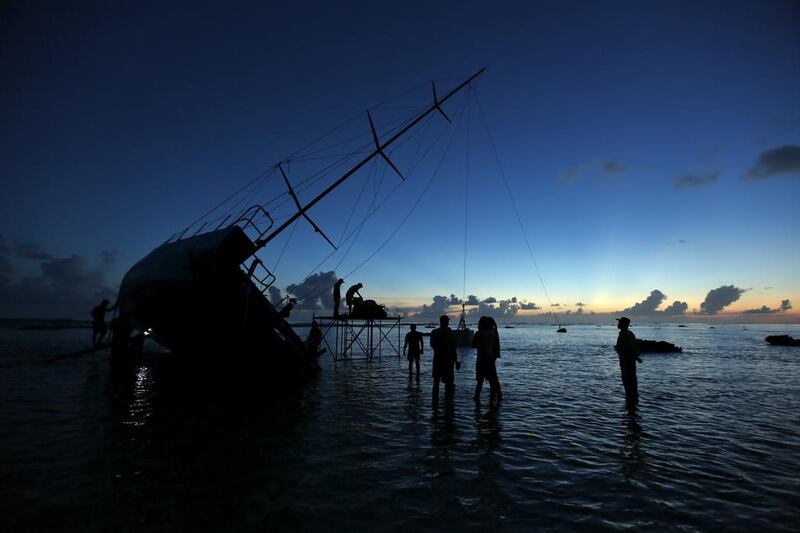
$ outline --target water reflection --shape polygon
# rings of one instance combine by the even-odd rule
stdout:
[[[482,411],[479,405],[476,405],[475,412],[476,444],[481,449],[490,452],[500,447],[502,441],[501,436],[501,426],[499,414],[499,404],[492,402],[485,411]]]
[[[619,453],[621,470],[626,482],[636,478],[639,473],[646,467],[645,455],[641,448],[642,427],[641,422],[641,417],[636,406],[626,406],[623,412],[621,423],[623,428],[622,435],[622,441]]]
[[[457,426],[454,420],[455,407],[453,402],[444,402],[441,407],[437,401],[432,405],[431,428],[431,443],[433,448],[442,452],[442,456],[447,456],[448,450],[456,444],[457,440]]]
[[[406,405],[409,418],[415,424],[420,421],[420,414],[422,406],[422,402],[423,394],[419,379],[409,376],[406,391]]]

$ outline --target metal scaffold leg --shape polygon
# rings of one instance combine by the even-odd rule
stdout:
[[[335,361],[359,358],[371,360],[376,356],[380,358],[385,350],[391,355],[392,351],[399,358],[402,352],[400,344],[401,338],[400,325],[401,317],[389,317],[381,319],[355,319],[348,316],[318,317],[323,333],[323,341]],[[397,330],[397,342],[395,343],[392,333]]]

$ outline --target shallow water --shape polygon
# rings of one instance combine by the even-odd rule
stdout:
[[[394,357],[334,363],[323,357],[323,373],[299,392],[280,399],[241,396],[208,388],[174,388],[162,358],[151,358],[122,378],[110,369],[106,352],[43,363],[46,357],[84,348],[89,331],[0,331],[0,501],[6,529],[152,530],[157,529],[226,530],[298,529],[303,530],[464,530],[490,527],[497,530],[665,528],[694,530],[741,529],[795,530],[800,519],[800,348],[771,347],[762,340],[770,332],[800,336],[798,326],[691,325],[685,328],[667,325],[633,328],[638,337],[671,341],[684,347],[683,354],[645,355],[639,369],[640,406],[634,413],[626,410],[613,345],[617,331],[611,326],[570,326],[568,334],[555,334],[552,327],[528,326],[500,330],[503,357],[497,362],[505,399],[491,406],[487,389],[478,409],[472,401],[474,354],[463,350],[453,406],[431,404],[429,352],[423,356],[422,381],[408,380],[406,363]]]

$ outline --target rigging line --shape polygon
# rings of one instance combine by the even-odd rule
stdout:
[[[321,169],[296,185],[295,190],[302,192],[312,185],[318,182],[326,175],[334,169],[344,164],[358,154],[363,152],[365,148],[371,146],[370,142],[359,147],[341,160],[333,162],[327,166]],[[383,136],[389,136],[398,131],[411,121],[413,118],[404,118],[401,123],[383,132]]]
[[[354,230],[355,234],[339,260],[333,267],[334,272],[338,269],[349,254],[359,237],[362,230],[366,224],[367,220],[371,217],[372,214],[368,208],[362,220]],[[318,297],[324,292],[330,288],[325,286],[322,290],[318,291],[323,285],[323,281],[319,281],[309,292],[309,294],[314,294],[314,297]],[[361,193],[365,190],[366,185],[370,180],[373,174],[377,160],[372,160],[367,178],[363,181]],[[334,255],[339,250],[334,250],[307,275],[305,279],[313,275],[314,271],[318,268]],[[351,218],[358,204],[358,200],[351,212]],[[300,299],[306,299],[309,296],[305,296]],[[352,233],[346,238],[349,240]],[[340,248],[344,241],[339,244]],[[358,195],[360,201],[361,194]]]
[[[394,230],[378,248],[377,248],[357,266],[344,277],[348,277],[360,269],[387,245],[399,231],[421,202],[427,192],[441,169],[443,163],[452,145],[454,138],[462,117],[466,103],[460,111],[457,120],[457,124],[441,158],[425,186],[413,205]]]
[[[424,161],[428,154],[432,149],[433,146],[439,142],[443,135],[447,130],[446,128],[441,131],[431,147],[428,148],[419,159],[412,167],[408,174],[410,176],[416,171],[420,164]],[[462,109],[466,104],[466,94],[462,103]]]
[[[534,255],[527,234],[525,230],[509,184],[500,160],[499,154],[489,127],[479,99],[475,92],[475,100],[479,111],[482,118],[487,136],[493,149],[497,165],[510,199],[515,216],[521,231],[527,248],[542,288],[549,305],[552,309],[552,302],[550,298]],[[551,310],[560,327],[561,323],[556,312]]]
[[[357,197],[352,209],[351,209],[346,223],[339,240],[339,247],[341,247],[344,242],[345,236],[355,213],[356,208],[360,202],[370,176],[374,167],[376,160],[373,160],[368,173],[363,181]]]
[[[352,116],[337,126],[322,134],[297,150],[283,159],[285,161],[289,161],[297,155],[318,142],[343,128],[360,117],[366,112],[360,110],[358,113]]]
[[[289,161],[291,163],[300,163],[314,161],[344,157],[354,152],[348,152],[346,153],[339,153],[328,155],[323,155],[310,157],[296,158]],[[366,147],[364,149],[356,151],[358,153],[367,153],[370,149]]]
[[[221,215],[223,216],[227,215],[237,209],[240,205],[244,205],[246,210],[248,205],[265,184],[267,181],[263,180],[257,184],[249,194],[245,197],[243,197],[233,205],[224,213]]]
[[[282,249],[272,269],[273,272],[276,271],[279,264],[286,250],[288,245],[291,240],[296,229],[298,225],[296,221],[292,226],[292,228],[290,231],[289,236],[286,240]]]
[[[377,183],[373,190],[373,196],[371,204],[372,215],[376,212],[376,202],[383,183],[385,179],[387,173],[388,165],[383,165],[383,169],[380,180]],[[373,178],[373,184],[375,181]]]
[[[371,132],[368,130],[359,134],[342,140],[303,154],[300,158],[295,156],[285,161],[301,161],[310,156],[324,152],[331,149],[357,140],[363,138],[367,138],[371,141],[372,139]],[[413,116],[411,117],[403,116],[395,118],[382,127],[385,129],[390,127],[393,129],[383,133],[384,136],[389,135],[393,131],[400,128],[402,124],[398,125],[398,123],[402,123],[405,121],[410,121]],[[372,143],[368,142],[362,145],[364,147],[370,147]]]
[[[463,277],[462,302],[466,300],[466,280],[467,274],[468,232],[469,194],[469,162],[470,130],[470,121],[472,106],[469,105],[466,114],[466,123],[465,176],[465,189],[464,212],[464,250]],[[468,103],[471,103],[471,91],[469,91]]]
[[[288,160],[293,158],[304,150],[312,146],[321,140],[331,135],[357,119],[364,114],[367,110],[362,110],[344,121],[344,122],[316,138],[297,150],[283,160]],[[426,83],[421,83],[391,98],[384,100],[373,106],[366,108],[369,109],[376,109],[386,104],[402,97],[427,85],[427,81]]]
[[[366,259],[357,267],[345,276],[347,277],[362,267],[390,241],[407,219],[413,212],[421,201],[427,191],[438,173],[453,141],[465,107],[466,103],[466,98],[459,112],[456,122],[456,126],[453,130],[451,137],[437,167],[429,179],[425,187],[407,215],[389,238],[370,256]],[[449,130],[446,128],[441,130],[438,136],[422,156],[421,161],[437,146],[444,135]],[[372,217],[369,212],[359,225],[341,242],[346,242],[355,234],[355,240],[368,219]],[[304,279],[308,278],[337,252],[337,249],[331,252],[306,275]],[[377,206],[379,208],[390,199],[393,194],[404,184],[401,180]],[[317,297],[327,290],[331,287],[324,287],[322,291],[314,292],[318,287],[322,286],[321,282],[304,298],[313,297]],[[340,260],[336,268],[343,262]],[[352,242],[347,251],[352,247]]]
[[[358,149],[361,151],[355,151],[340,160],[333,162],[310,176],[295,186],[296,192],[303,192],[313,185],[318,182],[334,169],[343,165],[358,154],[363,152],[363,147],[370,145],[363,145]],[[384,132],[384,135],[390,135],[394,132],[399,130],[412,120],[411,118],[405,118],[403,122]],[[273,209],[278,209],[290,201],[287,193],[287,198],[280,204]],[[266,204],[267,205],[277,199],[277,197]],[[417,132],[413,132],[410,137],[412,138]],[[409,141],[405,140],[403,144]],[[377,192],[374,194],[377,196]]]
[[[329,173],[335,169],[343,165],[358,154],[361,151],[355,151],[338,161],[334,161],[295,185],[295,189],[300,192],[305,190],[312,185],[316,183],[323,178]]]
[[[242,200],[243,199],[239,199],[236,203],[229,207],[224,211],[221,212],[217,217],[207,221],[207,225],[214,226],[219,221],[223,220],[225,217],[229,217],[229,213],[237,206],[241,204]],[[253,185],[251,192],[245,194],[252,194],[252,192],[257,190],[265,183],[263,178]]]
[[[421,129],[420,139],[410,160],[411,162],[409,169],[406,169],[406,173],[410,175],[410,174],[416,166],[414,162],[430,129],[432,115],[429,115],[429,117],[425,119],[425,123]]]
[[[255,177],[219,203],[211,209],[192,222],[188,227],[191,227],[198,222],[202,220],[213,212],[236,196],[259,180],[266,177],[269,173],[274,171],[274,169],[268,169]]]

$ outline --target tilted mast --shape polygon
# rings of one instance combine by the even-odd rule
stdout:
[[[431,113],[437,111],[450,122],[441,105],[479,76],[485,71],[487,67],[483,67],[477,72],[465,80],[439,100],[437,96],[435,85],[433,87],[433,97],[434,101],[432,105],[416,117],[412,121],[386,141],[381,144],[369,113],[368,117],[376,147],[373,151],[319,194],[306,205],[301,207],[281,167],[278,167],[281,172],[293,198],[299,209],[282,224],[265,237],[255,241],[257,248],[262,248],[299,218],[303,217],[307,219],[317,232],[321,232],[317,225],[305,213],[370,161],[377,156],[381,156],[401,178],[405,179],[388,157],[384,150],[392,144]],[[328,242],[332,245],[329,239],[322,234]]]

